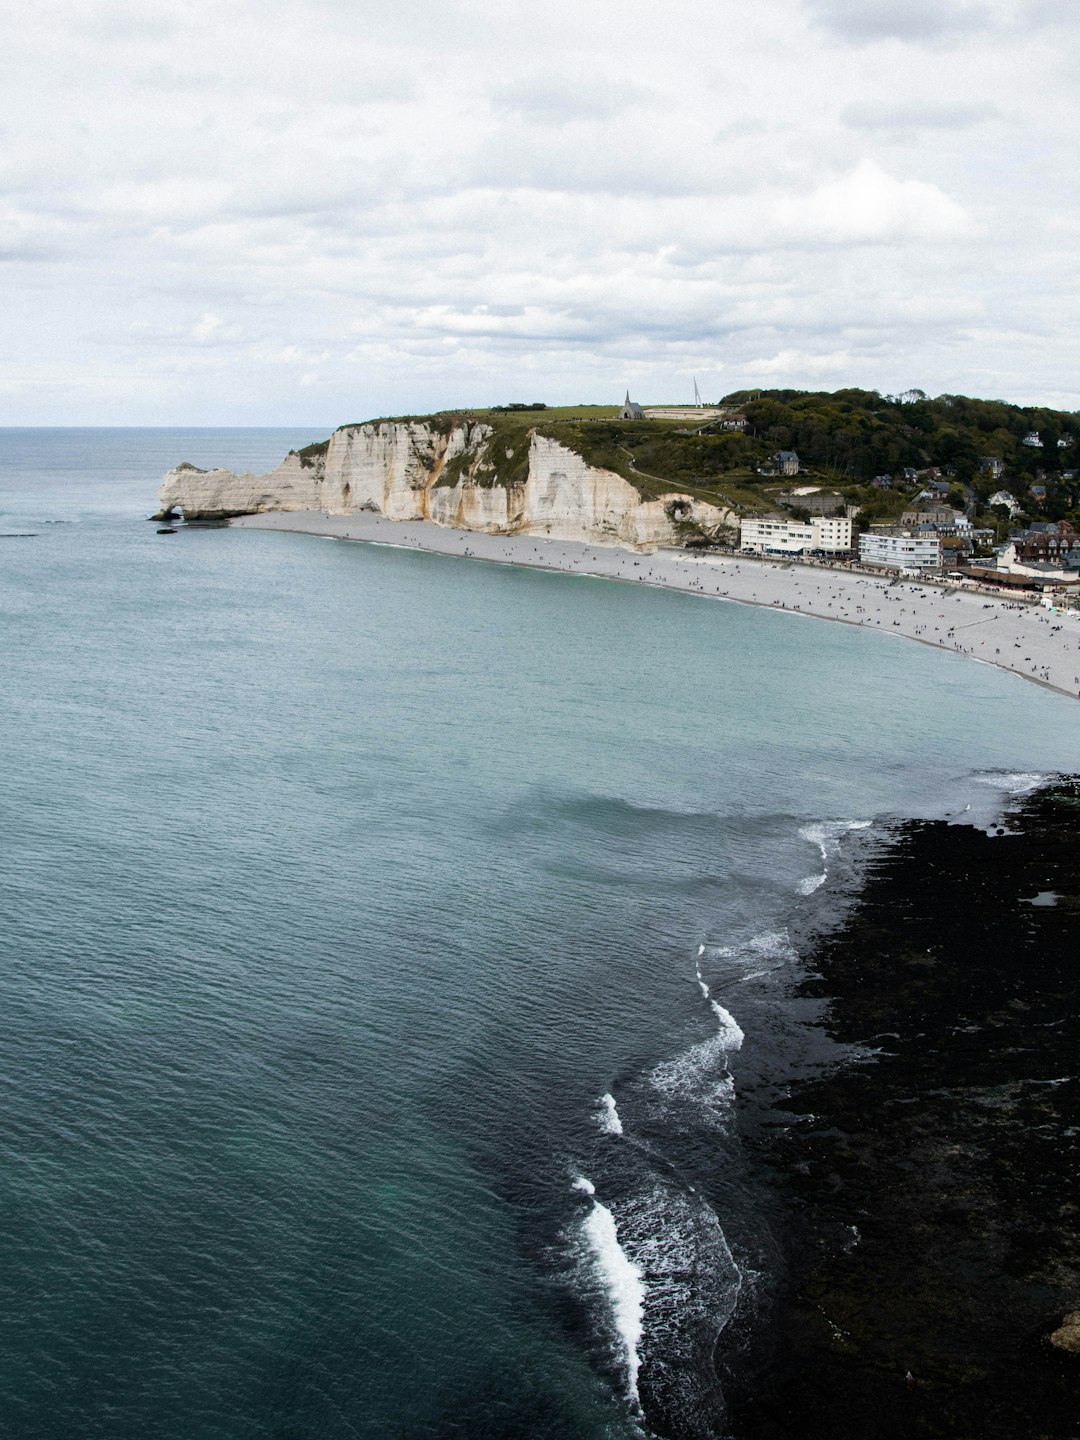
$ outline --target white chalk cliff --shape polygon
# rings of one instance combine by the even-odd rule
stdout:
[[[551,438],[533,433],[527,437],[527,456],[506,447],[496,456],[491,451],[504,443],[486,424],[466,420],[447,427],[426,420],[351,425],[334,433],[326,447],[290,456],[265,476],[183,465],[167,473],[160,491],[161,516],[180,509],[188,520],[206,520],[267,511],[316,511],[343,515],[367,510],[400,521],[423,519],[448,526],[491,533],[518,533],[637,546],[671,543],[687,533],[687,525],[710,532],[735,520],[733,514],[676,490],[646,502],[631,483],[612,471],[591,466],[580,455]]]

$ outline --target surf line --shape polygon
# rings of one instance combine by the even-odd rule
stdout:
[[[591,1199],[591,1208],[582,1225],[582,1233],[588,1248],[591,1264],[606,1298],[614,1330],[618,1340],[625,1377],[626,1397],[638,1414],[642,1413],[638,1385],[640,1362],[639,1349],[643,1333],[646,1287],[642,1271],[629,1257],[620,1244],[614,1215],[596,1196],[596,1188],[587,1178],[580,1176],[573,1181],[573,1188]]]

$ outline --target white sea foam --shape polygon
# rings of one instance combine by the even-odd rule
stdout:
[[[720,1026],[720,1043],[725,1052],[741,1048],[745,1038],[745,1034],[732,1014],[715,1000],[710,1000],[711,1007],[716,1016]]]
[[[818,889],[827,880],[827,868],[819,874],[805,877],[799,881],[796,888],[799,894],[808,896]]]
[[[734,1080],[726,1069],[728,1054],[741,1048],[745,1038],[744,1032],[733,1015],[723,1006],[709,997],[709,989],[699,974],[699,983],[720,1026],[715,1035],[690,1047],[687,1051],[655,1067],[648,1076],[654,1088],[667,1098],[682,1097],[692,1099],[713,1111],[726,1115],[734,1102],[735,1094]]]
[[[595,1187],[583,1177],[578,1177],[574,1186],[593,1197],[593,1204],[582,1226],[582,1232],[596,1277],[604,1294],[621,1353],[620,1358],[625,1374],[627,1398],[639,1409],[638,1378],[641,1363],[639,1350],[643,1329],[646,1291],[641,1269],[628,1256],[620,1244],[615,1217],[595,1196]]]
[[[714,1280],[722,1278],[732,1303],[742,1280],[713,1208],[694,1191],[685,1192],[658,1185],[625,1201],[620,1208],[620,1227],[624,1247],[645,1279],[645,1320],[651,1335],[659,1326],[662,1314],[671,1328],[678,1323],[680,1312],[703,1308],[704,1296],[696,1292],[706,1278],[702,1271],[708,1268]]]
[[[1032,772],[1017,772],[1013,773],[993,773],[981,775],[976,777],[978,783],[1019,797],[1033,792],[1047,782],[1048,776]]]
[[[700,1194],[658,1178],[641,1189],[622,1198],[613,1207],[620,1249],[639,1277],[642,1306],[640,1335],[636,1347],[642,1365],[649,1366],[650,1384],[664,1408],[687,1419],[708,1415],[715,1421],[719,1394],[711,1363],[717,1336],[731,1318],[744,1278],[734,1260],[714,1210]]]
[[[868,820],[854,821],[826,821],[803,827],[798,831],[801,837],[818,846],[822,861],[822,870],[820,874],[808,876],[797,882],[797,892],[805,896],[813,893],[827,880],[830,860],[837,851],[842,836],[851,831],[868,828],[872,822]]]
[[[722,1036],[718,1035],[691,1047],[680,1055],[655,1067],[648,1077],[654,1089],[668,1100],[679,1098],[691,1100],[718,1115],[727,1115],[735,1099],[734,1080],[725,1069],[717,1073],[726,1063],[727,1053],[722,1044]]]
[[[600,1099],[597,1119],[601,1129],[610,1134],[619,1136],[624,1133],[622,1121],[619,1115],[614,1097],[609,1093],[605,1093]]]
[[[712,947],[712,955],[719,962],[724,962],[726,969],[730,969],[732,960],[736,962],[742,973],[732,977],[739,983],[766,975],[783,968],[792,961],[798,959],[798,953],[792,945],[786,930],[764,932],[738,945]],[[705,985],[698,965],[698,983]]]
[[[699,987],[703,996],[706,1000],[710,999],[710,987],[705,981],[702,974],[700,963],[700,957],[704,952],[704,947],[701,946],[698,953],[699,958],[696,967],[696,976]]]

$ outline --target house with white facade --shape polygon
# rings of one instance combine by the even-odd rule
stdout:
[[[1000,490],[990,496],[987,503],[991,508],[998,505],[1006,506],[1012,516],[1020,513],[1021,507],[1015,498],[1008,491]]]
[[[852,519],[850,516],[822,515],[811,517],[811,523],[815,537],[814,549],[824,554],[847,554],[853,551]]]
[[[829,516],[814,516],[805,522],[776,514],[743,518],[740,525],[740,549],[746,552],[764,554],[796,554],[807,553],[831,555],[849,554],[852,550],[852,522],[849,517]]]
[[[978,461],[979,473],[992,478],[999,478],[1004,473],[1005,467],[1004,461],[997,457],[991,456],[981,456]]]
[[[881,528],[868,531],[859,536],[859,559],[861,563],[911,572],[941,568],[942,560],[941,538],[935,533],[915,533],[909,530]]]

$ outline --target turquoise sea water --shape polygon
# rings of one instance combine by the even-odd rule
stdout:
[[[752,1321],[755,1289],[769,1285],[769,1250],[739,1142],[799,1068],[837,1059],[788,993],[814,930],[840,916],[866,848],[888,842],[889,817],[950,812],[982,817],[1022,775],[1076,767],[1080,738],[1076,703],[968,660],[844,627],[607,582],[282,534],[198,528],[165,538],[147,524],[161,471],[178,460],[262,469],[323,431],[0,431],[0,1214],[0,1295],[5,1435],[187,1440],[245,1437],[597,1437],[725,1434],[710,1350],[733,1308]]]

